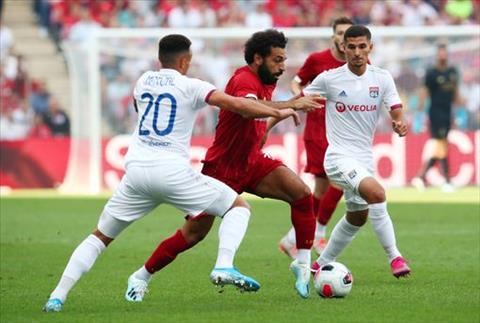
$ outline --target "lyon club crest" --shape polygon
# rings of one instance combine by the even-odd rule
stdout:
[[[377,98],[379,95],[379,87],[369,87],[369,96],[372,98]]]

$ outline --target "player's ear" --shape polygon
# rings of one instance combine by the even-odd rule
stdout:
[[[254,61],[255,65],[259,66],[263,64],[263,57],[260,55],[256,53],[255,55],[254,53]]]

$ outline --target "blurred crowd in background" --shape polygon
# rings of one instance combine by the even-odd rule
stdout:
[[[130,28],[161,27],[186,28],[217,27],[252,27],[260,30],[272,27],[322,27],[331,25],[332,20],[340,16],[349,16],[358,24],[389,26],[480,24],[480,1],[464,0],[277,0],[251,1],[213,0],[33,0],[33,9],[37,14],[41,37],[50,37],[61,52],[63,43],[80,43],[86,40],[93,29],[116,27]],[[31,80],[23,65],[22,57],[14,53],[14,40],[7,26],[1,25],[1,73],[2,105],[0,138],[34,136],[45,137],[69,134],[69,118],[56,99],[52,97],[42,80]],[[128,43],[102,42],[102,47],[109,49],[101,56],[102,99],[104,120],[104,136],[130,132],[135,125],[136,116],[132,104],[131,95],[134,83],[144,70],[159,67],[155,56],[157,39],[137,40]],[[394,39],[374,39],[376,47],[371,59],[372,63],[388,69],[394,76],[402,96],[409,110],[408,116],[414,132],[422,132],[428,129],[424,111],[417,111],[418,91],[422,84],[425,69],[434,62],[434,53],[419,56],[414,52],[419,48],[435,47],[431,39],[404,42]],[[209,81],[222,89],[235,68],[243,65],[242,41],[216,42],[203,41],[195,42],[193,66],[189,74]],[[478,50],[457,49],[450,62],[458,67],[462,76],[460,88],[463,104],[454,109],[456,127],[460,129],[478,129],[480,122],[480,77],[478,72],[480,65]],[[288,69],[278,85],[274,99],[283,100],[290,98],[289,83],[309,53],[330,47],[329,39],[299,41],[293,39],[288,44]],[[210,134],[214,131],[217,110],[212,107],[203,111],[197,121],[196,134]],[[280,123],[276,131],[302,131],[293,127],[292,123]],[[389,121],[385,118],[379,124],[379,131],[390,131]],[[401,58],[394,60],[393,56],[403,54]]]

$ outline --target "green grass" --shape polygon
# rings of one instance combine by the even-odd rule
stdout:
[[[216,259],[217,225],[204,242],[178,257],[176,261],[157,274],[150,285],[150,292],[143,303],[132,304],[125,301],[123,295],[128,276],[144,262],[160,240],[171,234],[183,222],[182,214],[165,205],[131,227],[118,238],[98,260],[91,272],[83,278],[71,293],[62,313],[42,313],[41,309],[51,291],[55,286],[73,249],[94,227],[105,200],[96,198],[39,198],[17,197],[0,199],[1,254],[0,271],[0,322],[7,322],[469,322],[480,322],[480,225],[478,201],[450,203],[389,203],[389,209],[395,224],[399,246],[413,269],[413,276],[399,281],[392,276],[384,254],[370,226],[365,227],[338,260],[348,266],[355,278],[351,294],[345,299],[322,299],[314,294],[307,300],[299,299],[293,288],[293,277],[288,270],[289,259],[278,251],[276,243],[289,227],[289,211],[286,203],[264,200],[251,200],[253,214],[247,235],[237,255],[236,266],[262,283],[262,289],[257,294],[241,294],[230,288],[220,295],[207,279]],[[343,209],[341,204],[332,223],[337,221]]]

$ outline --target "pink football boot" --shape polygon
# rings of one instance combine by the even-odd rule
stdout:
[[[391,263],[391,267],[393,275],[397,278],[408,276],[410,274],[411,270],[407,264],[406,260],[403,257],[399,256],[395,258],[394,258]]]

